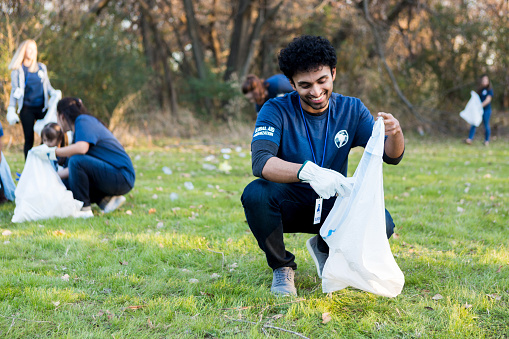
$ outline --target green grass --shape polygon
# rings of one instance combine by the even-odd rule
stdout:
[[[390,240],[392,250],[407,280],[401,296],[390,299],[349,288],[329,295],[323,294],[313,263],[305,247],[306,234],[286,235],[286,245],[297,257],[296,283],[300,299],[276,298],[269,293],[272,274],[246,223],[240,201],[242,190],[252,179],[248,145],[199,145],[190,141],[185,145],[169,140],[166,146],[129,150],[137,171],[136,186],[121,209],[107,215],[96,214],[92,220],[63,219],[11,224],[14,203],[0,206],[0,231],[10,230],[13,234],[0,237],[0,337],[19,338],[55,337],[60,338],[209,338],[254,337],[294,338],[295,334],[263,326],[268,325],[295,332],[311,338],[351,337],[400,338],[493,338],[509,336],[509,178],[509,152],[506,142],[494,142],[488,149],[480,145],[466,146],[455,140],[432,141],[412,138],[407,144],[405,158],[399,166],[384,166],[386,207],[392,212],[396,225],[396,236]],[[203,169],[203,162],[218,166],[224,160],[220,151],[222,147],[232,147],[230,174]],[[22,152],[6,152],[13,172],[22,170]],[[363,151],[356,150],[351,155],[350,176]],[[321,315],[329,311],[333,320],[323,325]],[[171,176],[162,172],[164,165],[173,170]],[[194,190],[185,189],[184,182],[193,182]],[[207,162],[204,157],[215,154],[215,160]],[[170,200],[170,193],[177,193],[178,199]],[[435,294],[443,295],[443,299],[433,300]],[[241,146],[244,157],[234,149]]]

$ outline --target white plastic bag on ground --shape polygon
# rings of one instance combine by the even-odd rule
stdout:
[[[384,120],[379,118],[374,125],[373,131],[360,162],[353,176],[353,188],[350,197],[338,197],[332,209],[320,230],[320,234],[330,247],[329,256],[322,273],[322,287],[324,294],[345,288],[349,286],[383,296],[394,297],[401,293],[404,283],[404,277],[393,257],[386,234],[386,225],[384,201],[382,162],[384,143]]]
[[[483,110],[482,103],[479,96],[475,91],[471,91],[471,97],[466,106],[464,110],[460,112],[460,117],[464,119],[468,124],[473,125],[477,127],[481,124],[483,117]]]
[[[15,201],[16,205],[13,217],[11,222],[17,222],[32,221],[57,217],[67,217],[75,215],[83,207],[83,202],[74,199],[71,191],[67,190],[57,173],[51,164],[49,159],[42,159],[35,155],[30,150],[24,168],[15,191]]]
[[[0,175],[4,191],[4,194],[6,198],[10,201],[14,201],[15,197],[15,191],[16,187],[12,178],[10,168],[4,155],[2,151],[1,154],[0,171]]]
[[[34,130],[39,136],[42,130],[46,124],[53,122],[57,123],[57,105],[59,101],[62,97],[61,90],[56,90],[50,98],[48,104],[48,109],[43,119],[36,120],[34,126]]]

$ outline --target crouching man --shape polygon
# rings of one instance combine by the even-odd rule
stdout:
[[[375,119],[359,99],[341,95],[333,92],[333,83],[336,76],[337,57],[334,48],[327,39],[315,36],[302,36],[295,39],[278,54],[279,68],[289,80],[295,91],[268,101],[262,108],[257,119],[251,146],[253,174],[260,178],[247,185],[241,198],[248,224],[260,247],[265,253],[268,264],[273,270],[272,294],[281,295],[297,295],[294,282],[295,256],[285,249],[283,234],[300,232],[314,234],[307,242],[307,247],[316,265],[320,278],[329,250],[327,244],[319,235],[320,228],[333,206],[337,195],[348,195],[351,188],[346,179],[348,155],[351,149],[358,146],[365,147],[370,137]],[[386,163],[397,164],[402,159],[404,151],[404,137],[398,120],[388,113],[377,113],[384,118],[386,139],[383,158]],[[392,236],[394,225],[390,214],[386,211],[386,229],[388,237]]]

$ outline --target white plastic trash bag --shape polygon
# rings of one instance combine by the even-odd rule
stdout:
[[[74,199],[71,191],[67,190],[51,163],[49,159],[42,159],[35,155],[30,150],[24,168],[15,191],[15,208],[12,222],[17,222],[32,221],[57,217],[66,217],[73,216],[78,213],[83,205],[83,202]]]
[[[384,144],[384,126],[383,119],[379,118],[375,123],[371,137],[368,142],[361,160],[353,176],[353,188],[350,197],[338,197],[332,209],[320,230],[320,234],[330,248],[329,255],[324,267],[322,275],[322,287],[324,294],[345,288],[349,286],[383,296],[394,297],[401,293],[404,283],[404,276],[393,257],[386,234],[386,226],[383,185],[382,159]]]
[[[482,103],[479,96],[475,91],[471,91],[471,97],[466,106],[464,110],[460,112],[460,117],[464,119],[468,124],[473,125],[477,127],[481,124],[483,117],[483,110]]]
[[[15,191],[16,187],[12,178],[10,168],[4,155],[2,151],[1,154],[0,171],[0,175],[4,191],[4,194],[6,198],[10,201],[14,201],[15,199]]]
[[[57,105],[59,101],[62,97],[61,90],[56,90],[50,98],[48,104],[48,109],[44,118],[36,121],[34,125],[34,130],[39,136],[42,130],[46,124],[53,122],[56,123],[57,121]]]

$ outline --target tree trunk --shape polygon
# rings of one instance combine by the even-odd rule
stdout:
[[[196,66],[198,75],[201,80],[206,80],[207,76],[205,62],[205,60],[202,43],[198,29],[198,23],[197,23],[193,6],[192,0],[183,0],[183,2],[187,20],[188,33],[191,39],[192,45],[192,51]]]

